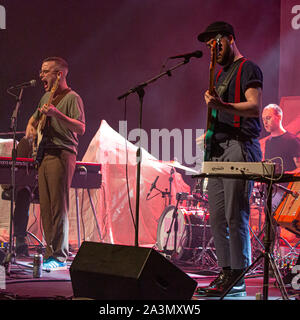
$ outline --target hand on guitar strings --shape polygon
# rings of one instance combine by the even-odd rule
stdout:
[[[205,100],[208,107],[215,109],[225,109],[227,104],[224,102],[222,100],[217,93],[214,86],[212,94],[209,91],[209,90],[206,91],[204,95]]]
[[[196,143],[198,147],[202,150],[204,149],[205,141],[205,139],[206,133],[205,133],[200,136],[196,138]]]
[[[44,104],[40,109],[39,108],[40,112],[48,116],[56,116],[58,110],[57,109],[54,105],[50,104],[50,105]]]

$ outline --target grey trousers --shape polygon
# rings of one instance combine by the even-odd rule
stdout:
[[[64,150],[60,151],[53,150],[52,152],[46,152],[38,171],[39,192],[40,202],[40,208],[43,228],[47,246],[44,258],[53,257],[62,262],[65,262],[68,256],[69,245],[68,240],[69,227],[68,222],[69,196],[69,191],[76,164],[76,155],[70,152]]]
[[[251,247],[249,229],[249,220],[250,210],[249,201],[253,185],[252,181],[237,179],[215,178],[210,178],[208,181],[208,198],[211,228],[217,255],[219,267],[230,267],[233,269],[241,269],[245,268],[251,264]],[[250,142],[242,142],[235,140],[229,140],[215,145],[212,161],[228,161],[232,162],[261,161],[261,153],[259,143],[257,140]]]

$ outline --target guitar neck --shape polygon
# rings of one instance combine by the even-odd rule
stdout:
[[[62,76],[58,73],[54,84],[52,85],[54,86],[51,89],[50,94],[47,104],[48,107],[51,103],[52,104],[55,92],[56,92],[59,84],[59,81],[61,77]],[[46,122],[46,119],[48,117],[44,114],[42,114],[39,123],[39,131],[43,130],[45,126]]]
[[[49,98],[47,104],[48,105],[52,104],[52,102],[54,97],[55,91],[56,93],[57,88],[55,88],[51,90]]]
[[[50,96],[48,100],[46,105],[49,106],[51,104],[52,104],[53,99],[55,92],[52,92],[51,90]],[[46,115],[44,114],[42,114],[40,120],[40,122],[44,123],[43,122],[45,121],[46,117]]]
[[[216,41],[213,41],[212,45],[211,46],[211,57],[209,69],[209,86],[208,90],[211,95],[213,94],[214,90],[214,79],[216,60]],[[209,106],[207,109],[207,129],[208,131],[211,127],[212,110]]]
[[[210,94],[212,95],[214,91],[214,81],[215,65],[214,67],[210,69],[209,82],[209,87],[208,89]]]

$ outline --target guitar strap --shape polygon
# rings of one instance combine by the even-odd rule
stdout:
[[[235,88],[235,97],[234,102],[240,102],[240,93],[241,73],[243,65],[247,59],[241,58],[232,65],[230,70],[222,83],[216,89],[216,91],[221,98],[224,93],[227,89],[230,82],[237,69],[237,74]],[[211,150],[211,141],[214,135],[215,125],[218,113],[218,110],[212,108],[211,113],[211,119],[212,119],[210,128],[209,132],[211,133],[209,135],[207,134],[205,139],[206,145],[204,156],[205,161],[209,161],[210,157]],[[234,114],[233,125],[235,128],[239,128],[241,120],[240,116]],[[217,82],[223,70],[224,69],[220,69],[216,77],[216,82]]]
[[[238,69],[237,74],[235,88],[235,98],[234,102],[236,103],[240,102],[240,93],[241,73],[243,64],[248,60],[245,58],[241,58],[233,64],[230,71],[227,75],[223,82],[216,89],[216,90],[219,96],[222,97],[222,96],[228,87],[229,84],[236,70]],[[240,126],[240,116],[234,114],[234,118],[233,123],[234,127],[239,128]],[[223,69],[220,69],[216,77],[216,82],[217,82],[220,76]],[[213,109],[214,114],[213,115],[214,119],[216,119],[217,115],[217,110]]]
[[[236,80],[235,95],[235,103],[241,102],[240,101],[240,96],[241,88],[240,90],[241,84],[241,73],[243,64],[245,63],[247,59],[243,58],[243,61],[239,64],[239,68],[237,74]],[[241,121],[241,117],[237,115],[234,115],[234,127],[239,128],[240,128]]]
[[[227,75],[223,82],[218,87],[216,90],[219,96],[222,97],[222,96],[226,90],[236,70],[240,67],[240,68],[237,75],[237,81],[240,85],[241,69],[241,68],[243,64],[247,59],[243,58],[241,58],[233,64],[230,71]],[[224,69],[220,69],[216,77],[216,83],[218,80],[220,75],[223,70]]]

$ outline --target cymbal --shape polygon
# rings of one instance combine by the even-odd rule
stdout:
[[[169,166],[183,170],[187,171],[188,172],[198,174],[199,172],[194,169],[184,166],[177,161],[178,160],[169,161],[165,161],[161,160],[151,159],[152,161],[156,161],[166,165]]]

